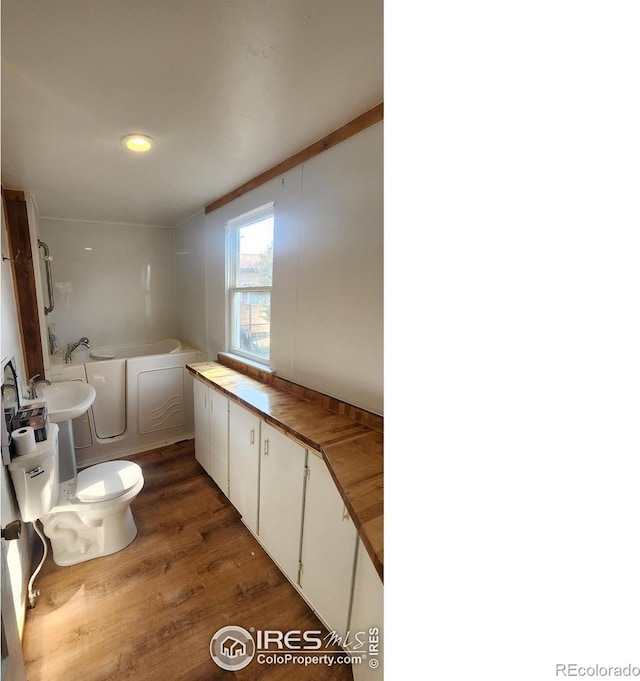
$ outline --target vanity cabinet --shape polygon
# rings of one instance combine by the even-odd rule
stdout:
[[[293,584],[298,583],[306,462],[306,449],[280,431],[263,421],[262,425],[261,442],[259,517],[259,540],[274,561]]]
[[[201,381],[194,380],[194,420],[195,442],[195,456],[198,461],[227,497],[229,496],[229,400],[223,395],[217,391],[204,385]]]
[[[349,625],[358,541],[358,533],[326,464],[319,453],[309,450],[264,420],[261,416],[196,380],[194,388],[196,458],[225,493],[241,515],[243,523],[254,535],[276,564],[329,628],[345,638]],[[366,601],[376,571],[371,563],[369,571],[362,567],[358,572],[364,575],[356,583],[357,604],[354,623],[376,620],[376,614],[369,618]],[[362,548],[360,561],[370,560]]]
[[[231,502],[241,514],[243,523],[254,535],[258,535],[258,511],[261,419],[251,411],[233,402],[229,402],[229,498]]]
[[[328,627],[343,637],[347,630],[354,574],[355,556],[358,537],[356,528],[326,465],[320,456],[311,451],[308,451],[301,553],[301,565],[299,585],[304,596]]]

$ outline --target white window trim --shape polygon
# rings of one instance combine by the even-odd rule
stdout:
[[[275,202],[272,201],[227,221],[226,226],[226,277],[225,281],[226,289],[226,306],[227,310],[226,321],[226,350],[225,354],[239,359],[270,372],[271,348],[269,362],[258,356],[233,347],[232,343],[233,331],[233,298],[235,292],[272,292],[272,287],[239,287],[235,286],[238,276],[237,267],[239,263],[238,250],[239,241],[236,236],[239,232],[239,229],[261,221],[268,217],[273,216],[275,222]]]

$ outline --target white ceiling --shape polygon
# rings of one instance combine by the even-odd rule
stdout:
[[[205,206],[383,101],[383,0],[55,0],[2,0],[2,183],[7,188],[28,190],[34,197],[41,217],[169,226],[178,224]],[[147,155],[133,155],[119,141],[129,132],[143,132],[155,138],[155,147]]]

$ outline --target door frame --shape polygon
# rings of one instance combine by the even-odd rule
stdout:
[[[1,681],[26,681],[26,677],[24,659],[12,594],[11,582],[6,559],[6,539],[0,540],[1,548],[1,589],[0,618],[2,653],[0,677]]]

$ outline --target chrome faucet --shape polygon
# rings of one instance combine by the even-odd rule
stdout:
[[[82,345],[86,347],[86,348],[90,348],[89,339],[86,337],[82,337],[76,342],[72,344],[68,344],[65,354],[65,363],[70,364],[71,362],[71,355],[74,350],[78,347]]]
[[[49,385],[51,385],[50,381],[46,379],[37,380],[40,375],[41,374],[37,374],[29,379],[28,390],[28,399],[37,399],[37,386],[42,383]]]

